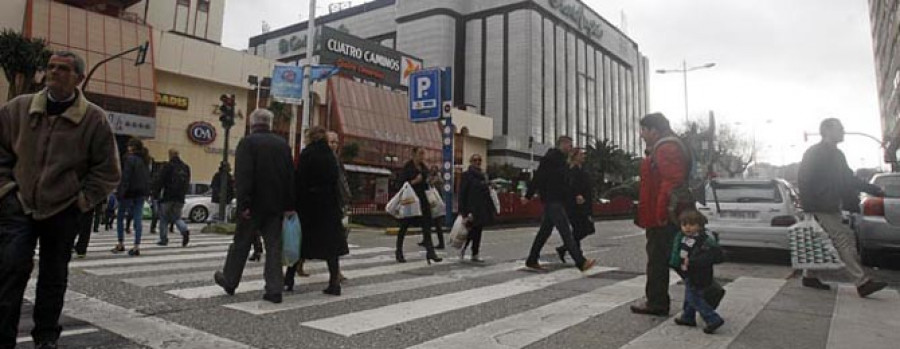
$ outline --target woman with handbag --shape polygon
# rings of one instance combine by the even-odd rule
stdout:
[[[567,201],[566,208],[567,215],[572,226],[573,235],[579,247],[582,240],[587,236],[595,233],[595,229],[594,224],[591,219],[593,198],[593,188],[591,179],[587,172],[583,167],[586,157],[585,151],[581,148],[576,148],[573,152],[569,159],[569,174],[570,188],[572,188],[572,197]],[[562,262],[566,263],[565,256],[567,251],[564,245],[556,248],[557,253]]]
[[[420,217],[407,218],[402,220],[397,237],[395,256],[398,263],[405,263],[406,261],[403,255],[403,242],[409,225],[413,224],[417,224],[421,227],[423,238],[423,245],[426,249],[426,259],[429,265],[432,261],[437,262],[443,261],[437,255],[432,244],[431,235],[431,225],[432,221],[431,208],[426,193],[429,186],[427,181],[429,173],[428,168],[424,161],[425,156],[425,152],[424,148],[414,147],[412,153],[414,157],[405,164],[401,176],[401,182],[408,182],[413,189],[419,202],[422,213]]]
[[[327,132],[324,128],[317,126],[310,129],[307,138],[310,142],[301,153],[295,178],[295,185],[298,213],[302,230],[301,258],[326,260],[329,272],[329,286],[322,293],[338,296],[341,294],[339,257],[350,253],[346,238],[343,232],[341,195],[338,189],[339,168],[338,162],[327,142]],[[287,269],[285,277],[285,289],[293,290],[296,265]]]
[[[479,256],[482,233],[483,228],[493,221],[496,211],[490,192],[488,179],[481,167],[483,161],[481,155],[473,154],[470,158],[470,166],[462,176],[459,201],[459,214],[465,219],[468,230],[467,239],[460,252],[460,260],[464,259],[466,249],[471,241],[472,247],[471,262],[482,262]]]

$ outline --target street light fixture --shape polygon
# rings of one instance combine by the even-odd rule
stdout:
[[[690,68],[687,67],[687,63],[683,60],[682,69],[660,69],[655,71],[659,74],[676,73],[682,73],[684,82],[684,90],[685,120],[686,124],[689,121],[688,116],[688,86],[687,73],[693,71],[703,69],[707,69],[716,66],[716,63],[707,63],[699,66],[695,66]]]

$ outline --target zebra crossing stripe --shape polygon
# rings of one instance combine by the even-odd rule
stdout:
[[[616,268],[596,267],[583,274],[574,268],[559,270],[546,274],[518,279],[502,283],[434,297],[399,303],[382,307],[348,314],[301,323],[302,326],[318,329],[348,337],[358,334],[376,330],[426,317],[477,305],[542,289],[561,283],[581,278],[585,275],[591,275],[618,269]]]
[[[346,270],[342,273],[350,279],[389,274],[396,273],[422,268],[426,265],[418,263],[402,263],[363,269]],[[192,299],[211,298],[225,295],[224,290],[217,285],[207,286],[170,290],[165,293],[184,299]],[[240,293],[263,290],[265,285],[265,280],[253,280],[240,283],[235,292]],[[321,283],[328,281],[328,274],[317,274],[299,280],[302,284]],[[213,273],[209,272],[208,280],[212,281]]]
[[[558,301],[538,308],[501,319],[410,347],[414,349],[448,349],[461,348],[502,349],[523,348],[552,335],[640,298],[643,294],[646,280],[644,275],[599,288],[591,292]],[[679,277],[673,273],[670,279],[673,284]]]
[[[784,285],[786,281],[782,279],[766,279],[747,277],[741,277],[725,286],[727,292],[717,311],[727,322],[713,335],[698,334],[698,329],[676,325],[673,321],[667,321],[631,341],[619,349],[666,349],[727,348],[762,310]]]
[[[125,255],[118,258],[112,258],[96,260],[87,260],[70,262],[70,268],[77,268],[107,266],[132,265],[137,264],[146,264],[162,262],[185,261],[207,259],[226,257],[227,252],[222,252],[195,254],[171,255],[146,256],[132,257]]]
[[[200,281],[209,281],[211,275],[209,271],[178,274],[168,274],[156,276],[123,279],[122,281],[126,283],[141,287],[152,287]],[[360,259],[349,259],[341,261],[341,267],[364,264],[381,263],[393,260],[393,256],[381,255],[375,257]],[[244,270],[243,277],[263,275],[264,268],[261,262],[258,265]],[[305,264],[307,272],[317,272],[326,271],[327,269],[321,266],[312,268],[308,267],[315,261],[309,261]],[[217,267],[222,267],[225,262],[219,261],[212,266]],[[158,271],[167,271],[167,269],[159,268]]]
[[[93,333],[99,332],[99,330],[95,328],[81,328],[79,329],[65,330],[60,333],[60,337],[67,337]],[[33,338],[30,336],[23,337],[18,337],[16,341],[17,344],[29,342],[33,342]]]
[[[255,301],[223,305],[225,307],[255,315],[262,315],[284,311],[293,310],[335,302],[405,291],[455,282],[461,279],[471,279],[511,271],[521,266],[523,262],[510,262],[479,268],[470,268],[454,271],[446,275],[425,276],[368,285],[344,287],[342,297],[334,297],[317,292],[299,294],[285,297],[283,303],[278,304],[262,301]]]
[[[188,248],[216,246],[220,249],[226,249],[230,243],[230,241],[225,241],[219,242],[215,241],[207,242],[202,241],[200,242],[191,241],[189,247],[181,247],[180,239],[175,241],[170,241],[170,246],[160,246],[155,244],[155,242],[151,244],[141,244],[141,251],[171,249],[180,251],[184,251]],[[87,250],[89,253],[94,252],[107,252],[116,244],[112,244],[108,246],[96,246],[92,244]]]
[[[95,326],[123,337],[139,345],[155,349],[253,349],[253,347],[178,324],[158,317],[145,315],[134,310],[121,307],[72,291],[67,291],[65,295],[65,307],[62,311],[66,316],[90,323]],[[35,296],[35,279],[31,279],[26,290],[25,299],[33,303]]]
[[[864,299],[859,297],[856,292],[855,287],[847,285],[840,285],[838,289],[826,347],[827,349],[850,348],[897,348],[900,342],[900,294],[894,290],[883,290],[873,294]]]

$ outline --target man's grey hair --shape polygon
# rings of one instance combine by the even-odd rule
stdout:
[[[57,56],[61,57],[70,58],[74,61],[74,69],[77,74],[83,76],[85,75],[85,65],[86,67],[85,61],[81,57],[74,53],[70,51],[57,51],[53,53],[53,56]]]
[[[270,127],[274,118],[274,114],[270,110],[263,108],[259,108],[250,113],[250,121],[251,127],[254,126],[264,125]]]

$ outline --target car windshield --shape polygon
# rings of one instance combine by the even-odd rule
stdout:
[[[722,184],[717,184],[715,193],[717,200],[721,203],[782,203],[783,199],[781,194],[777,187],[773,184]],[[712,190],[712,187],[707,187],[707,198],[710,199],[714,198]]]
[[[900,198],[900,176],[883,176],[875,179],[874,184],[880,187],[884,190],[886,197],[896,198]]]

